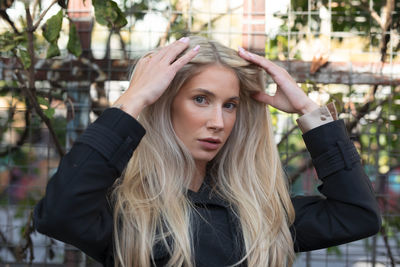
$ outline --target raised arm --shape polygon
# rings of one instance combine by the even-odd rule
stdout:
[[[292,199],[296,214],[295,221],[291,229],[296,251],[306,251],[324,248],[357,240],[376,234],[380,230],[381,222],[380,213],[371,184],[362,167],[358,153],[352,142],[349,138],[343,120],[335,120],[310,130],[303,134],[304,141],[311,156],[319,178],[324,183],[317,188],[325,196],[299,196]]]
[[[112,243],[112,214],[107,198],[107,192],[122,171],[145,132],[142,126],[133,117],[118,109],[112,108],[106,110],[79,138],[69,152],[62,159],[56,172],[47,185],[45,197],[36,205],[34,213],[34,225],[37,231],[64,242],[74,245],[95,259],[101,262],[105,262],[106,252]]]
[[[245,59],[258,65],[264,69],[276,83],[278,87],[276,94],[272,96],[265,93],[258,93],[253,97],[259,101],[271,105],[280,110],[290,113],[296,113],[303,115],[298,121],[307,148],[310,153],[319,178],[324,182],[319,188],[324,197],[318,196],[296,197],[292,199],[296,214],[295,221],[291,228],[294,243],[295,251],[307,251],[341,244],[363,238],[377,233],[381,225],[380,213],[371,184],[363,169],[356,149],[347,134],[343,120],[336,120],[336,114],[332,111],[332,105],[320,107],[310,99],[306,95],[297,85],[288,72],[265,58],[239,48],[239,55]]]

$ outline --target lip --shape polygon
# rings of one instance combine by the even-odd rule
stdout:
[[[206,138],[202,139],[198,139],[199,142],[202,147],[207,150],[215,150],[219,148],[221,144],[221,140],[217,138]]]

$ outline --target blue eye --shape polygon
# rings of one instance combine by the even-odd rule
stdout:
[[[237,106],[237,104],[235,103],[230,102],[228,103],[227,103],[223,106],[226,108],[232,110],[236,108]]]
[[[196,96],[193,98],[194,102],[196,102],[198,104],[205,104],[206,102],[206,97],[204,96]]]

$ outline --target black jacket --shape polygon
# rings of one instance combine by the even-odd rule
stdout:
[[[113,266],[113,243],[112,238],[113,222],[111,208],[106,197],[110,188],[121,173],[145,132],[142,126],[133,118],[119,109],[111,108],[105,111],[79,138],[69,152],[62,158],[57,172],[48,183],[45,197],[35,206],[34,219],[34,227],[41,233],[75,246],[106,266]],[[318,188],[324,196],[300,196],[292,198],[297,218],[291,228],[295,252],[307,251],[341,244],[370,236],[378,232],[381,224],[379,209],[369,180],[363,170],[358,154],[348,136],[343,121],[338,120],[313,129],[302,135],[312,158],[319,177],[324,183]],[[199,213],[195,213],[193,241],[196,266],[224,266],[237,262],[243,254],[244,247],[238,219],[231,210],[230,205],[211,192],[206,179],[198,192],[188,191],[188,197],[194,204]],[[155,245],[154,250],[156,266],[164,266],[168,259],[168,254],[162,247]]]

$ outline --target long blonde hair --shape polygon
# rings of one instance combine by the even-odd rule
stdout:
[[[115,262],[115,266],[150,266],[154,259],[153,248],[160,245],[165,247],[170,257],[167,266],[195,266],[193,254],[190,219],[192,210],[190,201],[186,197],[187,189],[195,171],[195,165],[192,156],[175,134],[171,121],[171,104],[180,87],[189,79],[201,71],[202,67],[212,64],[219,64],[235,71],[240,83],[240,103],[235,124],[231,134],[226,143],[209,165],[208,171],[214,186],[220,195],[232,204],[232,210],[238,218],[242,230],[246,253],[238,264],[246,261],[248,266],[291,266],[294,258],[293,243],[289,229],[294,219],[294,211],[288,191],[286,182],[273,136],[270,115],[266,106],[250,98],[251,93],[264,90],[264,81],[263,72],[256,66],[240,58],[235,51],[216,42],[197,36],[191,36],[189,50],[199,43],[200,53],[179,71],[164,94],[153,104],[144,109],[139,117],[139,122],[143,125],[147,132],[131,158],[122,177],[113,190]]]

